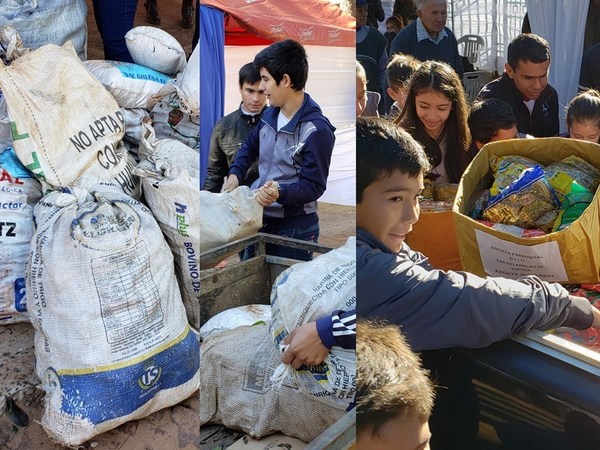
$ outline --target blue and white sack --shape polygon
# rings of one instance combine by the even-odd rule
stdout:
[[[72,42],[79,58],[84,62],[87,58],[87,25],[86,21],[87,11],[86,0],[3,0],[0,3],[0,26],[10,25],[17,30],[25,46],[31,49],[36,49],[47,44],[63,45],[68,41]]]
[[[89,188],[90,180],[116,180],[127,195],[134,195],[138,183],[131,177],[131,170],[134,163],[122,142],[124,134],[124,118],[115,99],[94,76],[89,73],[78,58],[71,43],[67,42],[63,47],[49,44],[20,56],[9,65],[0,64],[0,83],[13,130],[13,147],[20,161],[42,182],[44,191],[77,186]]]
[[[271,295],[272,316],[271,333],[276,345],[281,347],[282,342],[291,331],[306,323],[312,322],[324,316],[330,315],[336,310],[351,310],[356,308],[356,240],[351,236],[344,245],[320,256],[309,262],[294,264],[280,274],[272,288]],[[286,381],[296,386],[308,397],[319,400],[334,407],[346,410],[354,400],[356,388],[356,351],[334,346],[322,364],[315,366],[302,366],[297,370],[288,365],[281,363],[271,378],[275,386],[281,385]]]
[[[27,266],[28,313],[35,328],[36,373],[42,379],[46,395],[41,424],[52,438],[67,446],[76,446],[95,436],[128,421],[143,418],[156,411],[176,404],[197,392],[199,380],[199,344],[196,333],[189,327],[173,268],[173,257],[158,225],[147,207],[122,193],[116,185],[101,185],[104,190],[91,193],[75,188],[70,192],[51,192],[37,204],[34,210],[37,225]]]
[[[25,281],[25,271],[29,250],[30,241],[34,231],[33,216],[33,207],[43,195],[41,185],[29,171],[22,166],[11,147],[0,149],[0,302],[0,325],[30,321],[26,310],[27,300]]]
[[[113,96],[120,107],[128,109],[143,108],[150,111],[161,98],[157,94],[167,84],[172,83],[174,79],[164,74],[144,66],[132,63],[106,60],[88,60],[83,64]]]
[[[199,311],[200,293],[200,266],[199,262],[200,244],[200,219],[201,215],[200,200],[199,153],[178,141],[168,139],[156,141],[153,128],[149,124],[143,123],[144,135],[139,150],[142,159],[134,171],[139,177],[146,204],[150,209],[161,228],[175,259],[175,271],[179,284],[189,323],[198,330],[200,324]]]

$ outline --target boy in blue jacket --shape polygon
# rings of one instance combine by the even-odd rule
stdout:
[[[432,268],[423,254],[412,251],[403,241],[419,218],[419,198],[424,188],[423,177],[430,169],[430,164],[421,146],[403,129],[383,119],[371,118],[357,118],[357,314],[359,318],[378,319],[400,327],[413,349],[422,353],[424,366],[430,370],[440,388],[429,425],[432,433],[431,448],[447,450],[475,448],[478,426],[477,398],[471,379],[472,364],[453,351],[453,347],[478,348],[533,329],[544,330],[561,326],[583,329],[593,326],[600,327],[600,312],[585,298],[571,296],[562,286],[545,282],[532,275],[516,280],[489,277],[482,278],[469,273],[437,270]]]
[[[257,198],[264,209],[262,232],[316,242],[319,235],[319,224],[317,212],[317,200],[325,190],[335,138],[334,133],[335,129],[323,114],[319,106],[304,90],[308,74],[308,63],[305,49],[297,42],[290,39],[274,43],[257,54],[254,63],[261,75],[260,89],[265,91],[271,105],[265,111],[260,122],[250,134],[238,152],[224,186],[225,192],[235,189],[252,163],[258,159],[259,178],[250,187],[258,189]],[[267,244],[267,253],[296,259],[309,260],[313,256],[309,252]],[[247,249],[244,260],[252,255],[252,250]]]
[[[591,326],[600,327],[600,312],[585,298],[571,296],[560,284],[544,282],[534,275],[515,280],[489,277],[482,278],[466,272],[441,271],[432,268],[423,254],[412,251],[403,241],[419,218],[419,197],[424,189],[423,176],[431,167],[421,146],[402,129],[382,119],[372,118],[357,118],[357,125],[357,316],[384,320],[400,327],[415,351],[460,347],[479,348],[532,329],[546,330],[562,326],[585,329]]]

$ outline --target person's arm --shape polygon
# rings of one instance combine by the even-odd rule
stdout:
[[[588,58],[589,52],[590,51],[586,51],[583,56],[581,65],[579,83],[579,87],[578,85],[579,92],[589,89],[593,85],[593,80],[590,79],[589,74],[591,73],[591,69]]]
[[[207,173],[203,189],[215,193],[219,193],[223,185],[224,179],[228,174],[229,168],[227,157],[220,144],[220,128],[215,126],[211,134],[208,163]]]
[[[277,202],[283,205],[301,205],[317,200],[325,192],[331,157],[335,141],[335,136],[332,130],[326,125],[320,125],[320,127],[307,138],[302,151],[302,159],[298,181],[286,184],[280,184]]]
[[[378,63],[379,75],[380,79],[381,93],[379,94],[383,95],[386,92],[387,86],[386,68],[389,61],[389,58],[384,46],[383,52],[380,56]]]
[[[337,310],[330,316],[324,316],[316,321],[316,325],[319,336],[323,345],[329,349],[334,346],[338,346],[347,349],[356,349],[356,310],[345,311]]]
[[[377,21],[382,22],[385,18],[385,13],[382,5],[381,0],[375,0],[374,5]]]
[[[358,314],[362,317],[380,318],[399,325],[417,351],[431,349],[455,347],[480,348],[519,333],[524,333],[532,329],[548,330],[562,325],[583,330],[595,323],[595,314],[588,300],[570,296],[562,286],[545,282],[533,276],[523,278],[519,281],[500,278],[482,278],[466,272],[446,272],[428,269],[412,261],[404,255],[397,256],[359,245],[357,249],[357,297],[365,300],[358,303]]]
[[[287,346],[284,351],[281,357],[283,363],[291,365],[294,369],[298,369],[303,365],[317,365],[322,363],[325,358],[329,353],[329,349],[323,345],[317,330],[316,322],[309,322],[291,331],[289,335],[283,340],[283,344]]]
[[[325,316],[314,322],[307,323],[295,329],[284,339],[283,344],[287,345],[282,356],[282,362],[289,364],[296,369],[303,365],[316,365],[321,364],[333,346],[337,346],[348,349],[356,349],[356,315],[355,310],[347,311],[336,310],[329,316]]]
[[[458,44],[456,38],[454,34],[452,34],[453,50],[455,55],[454,59],[454,63],[453,66],[462,82],[462,80],[464,73],[464,69],[462,64],[462,60],[460,54],[458,50]]]
[[[484,85],[479,92],[476,98],[477,101],[481,101],[489,98],[493,98],[494,96],[491,90],[490,89],[489,83],[485,85]]]
[[[550,133],[551,131],[551,136],[555,136],[559,134],[560,130],[559,115],[559,109],[558,94],[559,93],[555,92],[551,100],[553,103],[553,107],[550,109],[555,113],[549,118],[551,121],[551,126]]]

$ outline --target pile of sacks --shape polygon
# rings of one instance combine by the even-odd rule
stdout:
[[[0,70],[0,207],[3,211],[0,233],[0,271],[7,273],[0,283],[0,324],[29,320],[35,328],[36,373],[42,381],[46,394],[42,425],[55,441],[72,447],[127,421],[142,418],[153,412],[178,403],[197,392],[199,379],[199,341],[194,327],[198,327],[198,273],[199,233],[194,223],[199,202],[198,105],[199,68],[197,50],[187,63],[181,46],[161,29],[131,29],[127,43],[140,68],[115,62],[82,63],[71,42],[60,46],[49,44],[30,51],[13,28],[0,28],[2,47]],[[166,120],[163,128],[170,130],[161,136],[157,125],[131,119],[129,110],[145,110],[143,117],[152,118],[152,110],[164,101],[170,107],[165,116],[181,116],[194,125],[193,131],[181,133]],[[130,89],[127,94],[113,81],[99,82],[106,70],[125,81],[158,81],[160,87]]]
[[[272,287],[271,306],[253,305],[227,310],[213,317],[201,327],[200,424],[216,423],[247,433],[256,439],[278,431],[309,443],[341,417],[353,406],[356,385],[356,364],[355,351],[333,346],[322,364],[315,366],[302,366],[297,370],[281,362],[280,344],[291,331],[298,327],[339,310],[351,310],[356,308],[356,271],[355,238],[351,236],[344,246],[317,257],[313,261],[295,264],[281,273]]]

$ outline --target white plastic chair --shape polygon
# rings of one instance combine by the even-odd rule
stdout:
[[[474,35],[468,34],[470,35],[465,35],[458,39],[457,42],[460,49],[461,43],[463,46],[463,50],[461,55],[467,58],[469,62],[475,66],[479,59],[479,54],[481,50],[485,45],[485,40],[482,36]]]
[[[493,79],[492,73],[485,71],[478,70],[480,71],[465,72],[463,75],[463,85],[465,89],[465,92],[470,102],[473,102],[476,98],[479,92],[483,86]]]

